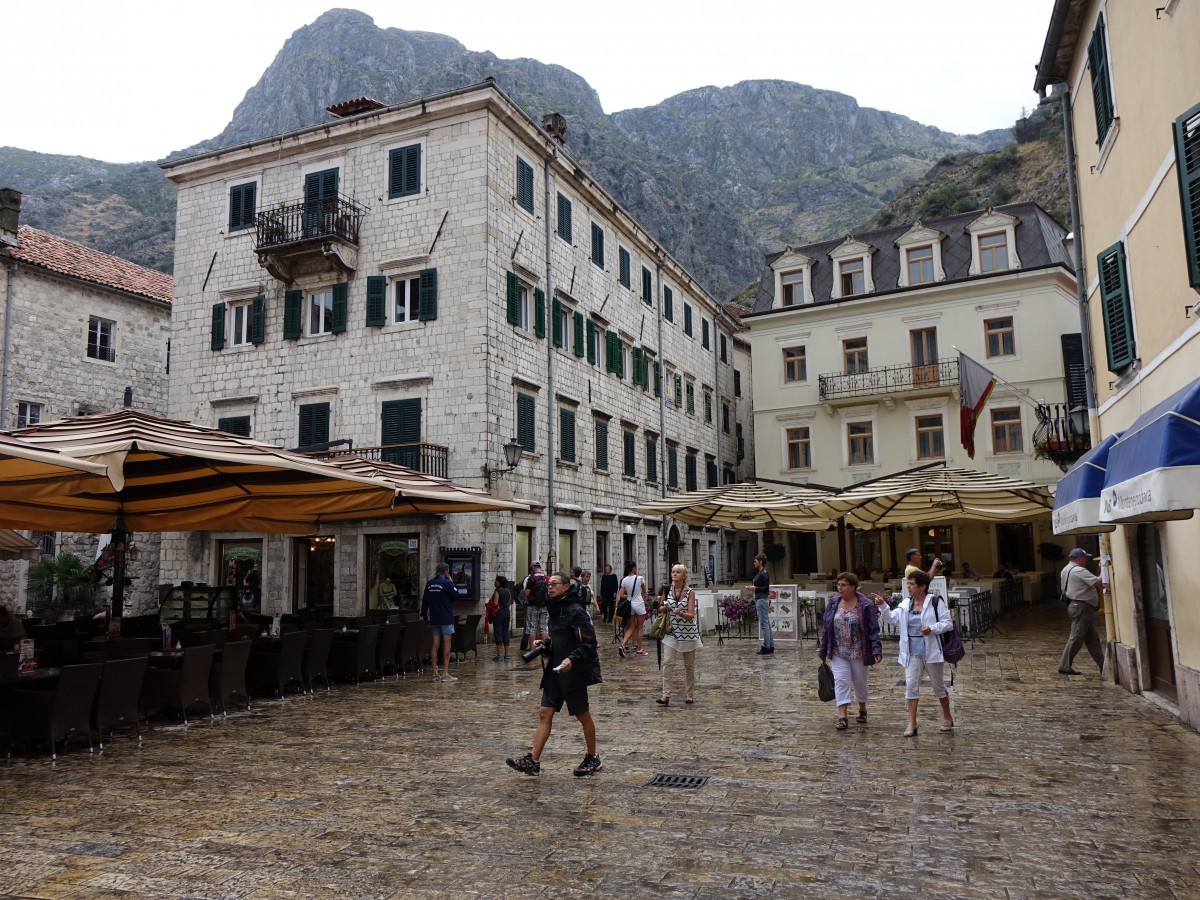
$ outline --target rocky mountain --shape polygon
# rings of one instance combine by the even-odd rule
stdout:
[[[649,107],[606,115],[594,90],[571,70],[530,59],[503,60],[490,53],[469,51],[450,36],[377,27],[367,14],[335,8],[291,36],[257,84],[249,90],[222,134],[172,156],[206,151],[296,129],[326,119],[325,106],[363,94],[393,104],[492,78],[535,119],[552,110],[568,118],[567,150],[719,298],[727,298],[756,276],[764,253],[783,245],[812,241],[868,223],[890,196],[946,157],[995,150],[1012,140],[1007,129],[971,136],[952,135],[892,113],[865,108],[846,95],[782,81],[746,81],[728,88],[701,87]],[[168,271],[174,222],[170,186],[152,162],[123,166],[0,148],[0,183],[26,193],[22,221]]]

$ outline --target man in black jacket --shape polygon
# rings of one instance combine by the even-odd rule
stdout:
[[[532,752],[518,758],[505,759],[508,766],[533,777],[540,773],[540,757],[551,732],[554,714],[566,703],[569,715],[577,718],[583,731],[587,751],[583,760],[572,772],[580,777],[600,772],[602,765],[597,753],[595,724],[589,710],[587,686],[602,682],[596,637],[590,616],[580,604],[578,594],[565,573],[557,572],[546,580],[547,605],[550,619],[550,641],[537,641],[534,646],[545,647],[541,698],[538,723],[533,740]]]

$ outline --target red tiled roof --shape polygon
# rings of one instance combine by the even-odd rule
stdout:
[[[168,303],[173,299],[173,277],[108,254],[103,253],[32,227],[21,225],[18,229],[18,246],[7,248],[7,255],[17,261],[98,285]]]

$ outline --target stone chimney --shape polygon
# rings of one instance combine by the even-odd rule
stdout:
[[[22,193],[14,189],[3,187],[0,191],[0,245],[16,246]]]
[[[542,128],[561,145],[565,145],[565,137],[567,129],[567,122],[564,116],[556,112],[544,115],[542,121]]]

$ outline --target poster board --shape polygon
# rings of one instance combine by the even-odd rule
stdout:
[[[768,609],[773,640],[794,641],[799,640],[801,633],[799,625],[799,611],[797,603],[797,586],[793,584],[778,585],[772,584],[769,588],[769,604]]]

